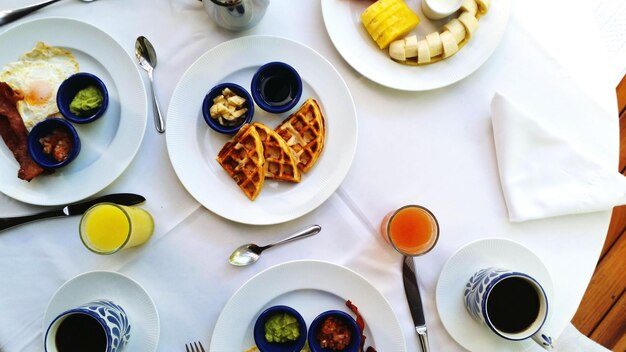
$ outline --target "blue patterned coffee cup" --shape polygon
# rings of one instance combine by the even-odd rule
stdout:
[[[45,352],[63,352],[63,345],[67,343],[76,344],[81,343],[98,345],[98,347],[89,347],[90,352],[121,352],[129,340],[131,327],[126,313],[122,307],[108,300],[100,299],[82,305],[76,308],[70,309],[60,314],[52,321],[47,330],[44,341]],[[85,338],[88,334],[91,338]],[[78,342],[81,337],[83,341]]]
[[[507,340],[518,341],[531,338],[545,349],[549,350],[553,348],[552,337],[541,330],[548,315],[548,300],[544,290],[539,282],[527,274],[500,268],[491,267],[477,271],[467,282],[464,291],[464,301],[467,309],[472,318],[488,327],[493,333]],[[505,328],[503,321],[507,321],[509,326],[516,324],[520,327],[512,330]],[[528,316],[524,317],[512,316],[521,311],[529,312]],[[530,301],[533,305],[526,309],[523,301]],[[528,292],[527,297],[522,297],[524,292]],[[518,308],[508,310],[506,306]]]

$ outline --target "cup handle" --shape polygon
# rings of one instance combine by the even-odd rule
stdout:
[[[546,350],[551,350],[554,348],[553,343],[553,338],[542,330],[540,330],[532,336],[532,339],[538,344]]]

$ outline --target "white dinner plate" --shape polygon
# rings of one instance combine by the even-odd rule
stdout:
[[[366,347],[371,345],[379,351],[387,351],[402,352],[407,350],[401,327],[389,303],[375,287],[358,274],[344,267],[324,261],[302,260],[283,263],[267,269],[248,280],[228,301],[219,316],[211,340],[210,351],[243,351],[255,345],[253,335],[253,329],[256,319],[263,310],[275,305],[287,305],[297,310],[303,317],[308,327],[314,318],[323,311],[337,309],[355,316],[345,305],[346,300],[351,300],[357,307],[365,322]]]
[[[491,352],[512,351],[525,351],[535,344],[532,340],[517,341],[509,341],[496,336],[485,326],[473,320],[467,311],[463,299],[463,293],[466,283],[473,274],[481,269],[492,267],[499,267],[526,273],[533,277],[542,285],[550,302],[553,302],[553,286],[551,277],[547,269],[538,256],[524,246],[514,241],[503,239],[484,239],[467,244],[456,252],[445,264],[440,274],[436,289],[436,304],[442,323],[452,337],[465,348],[471,351]],[[551,314],[549,310],[546,322],[550,319]]]
[[[157,309],[152,299],[141,285],[132,279],[120,273],[108,271],[93,271],[81,274],[67,281],[55,292],[48,305],[44,314],[42,329],[45,332],[52,321],[60,314],[65,311],[97,299],[108,299],[121,306],[127,314],[131,326],[129,342],[124,350],[129,351],[151,352],[156,351],[160,332],[160,323]]]
[[[74,161],[50,175],[40,175],[29,183],[17,178],[19,166],[14,157],[3,141],[0,141],[0,192],[20,201],[37,205],[59,205],[75,202],[93,195],[113,182],[128,166],[138,150],[144,135],[147,118],[147,103],[145,91],[141,77],[133,60],[115,40],[103,31],[89,24],[72,19],[58,18],[48,18],[35,20],[17,25],[0,34],[0,67],[17,60],[22,54],[31,50],[39,40],[49,45],[66,48],[76,57],[81,72],[90,72],[101,78],[107,87],[109,94],[109,105],[104,115],[94,122],[82,125],[74,124],[81,141],[81,151]]]
[[[273,36],[248,36],[222,43],[202,55],[183,75],[174,91],[167,115],[168,127],[166,132],[168,152],[173,166],[179,179],[191,195],[206,208],[225,218],[242,223],[253,224],[273,224],[288,221],[303,215],[314,209],[327,199],[342,182],[350,167],[356,150],[357,136],[356,110],[350,92],[340,75],[328,61],[312,49],[295,41]],[[326,132],[324,149],[317,162],[309,172],[303,175],[300,184],[267,180],[255,201],[250,201],[216,160],[217,153],[231,137],[214,131],[204,121],[201,110],[204,97],[214,85],[225,82],[234,82],[249,90],[253,75],[260,66],[271,61],[282,61],[294,67],[300,74],[303,84],[303,92],[300,101],[291,111],[297,110],[307,98],[312,97],[318,101],[325,119]],[[260,121],[273,128],[279,125],[290,113],[270,114],[255,106],[253,121]]]
[[[510,0],[493,0],[487,14],[480,18],[478,28],[470,40],[454,55],[444,60],[429,65],[411,66],[398,63],[390,59],[387,49],[381,51],[369,35],[360,20],[361,13],[373,2],[367,1],[322,0],[322,12],[327,31],[335,47],[343,58],[357,71],[371,80],[387,87],[410,91],[424,91],[447,86],[464,78],[480,67],[492,54],[502,38],[509,18]],[[420,17],[421,21],[411,34],[416,34],[419,40],[434,31],[441,31],[448,19],[431,21],[421,13],[421,0],[407,0],[406,2]]]

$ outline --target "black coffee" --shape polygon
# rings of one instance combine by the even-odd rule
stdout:
[[[522,331],[529,327],[536,319],[539,313],[540,303],[539,296],[534,286],[525,279],[517,277],[509,277],[496,284],[491,291],[487,300],[487,313],[493,326],[502,332],[511,333],[517,333]]]
[[[105,351],[107,343],[104,329],[98,321],[87,314],[73,314],[64,319],[60,324],[57,331],[55,341],[56,346],[59,352],[84,352],[88,351],[93,352]]]

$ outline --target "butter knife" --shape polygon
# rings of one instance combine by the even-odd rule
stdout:
[[[36,214],[24,216],[4,218],[0,218],[0,231],[29,222],[46,218],[79,215],[84,213],[89,208],[97,203],[106,202],[129,206],[141,203],[145,201],[144,197],[140,195],[129,193],[119,193],[115,194],[110,194],[74,204],[68,205],[62,208],[47,211]]]
[[[423,352],[429,352],[429,347],[427,331],[419,288],[417,284],[417,280],[414,262],[412,257],[405,256],[403,262],[402,270],[404,287],[410,311],[420,343]]]

